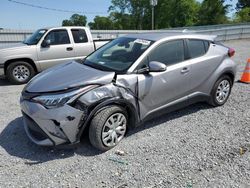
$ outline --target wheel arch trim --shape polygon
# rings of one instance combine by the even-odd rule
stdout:
[[[87,119],[86,120],[81,127],[77,136],[77,141],[79,141],[83,132],[89,125],[95,114],[104,109],[108,107],[113,105],[117,105],[123,108],[127,111],[129,119],[129,127],[127,128],[131,128],[136,127],[136,126],[140,121],[140,119],[138,115],[138,111],[136,109],[133,104],[128,101],[124,99],[118,98],[111,98],[100,103],[95,106],[88,115]]]
[[[38,69],[35,63],[32,59],[28,58],[15,58],[17,59],[13,59],[7,60],[4,64],[4,73],[6,76],[7,67],[12,63],[22,61],[28,63],[33,67],[35,72],[37,73],[38,71]]]

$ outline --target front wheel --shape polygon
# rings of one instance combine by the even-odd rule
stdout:
[[[102,151],[106,151],[116,146],[124,137],[127,129],[128,117],[126,111],[122,108],[118,106],[111,106],[102,110],[95,115],[91,122],[89,130],[89,138],[92,145],[98,149]]]
[[[20,61],[18,62],[14,62],[10,64],[7,68],[6,73],[6,75],[10,82],[14,84],[22,84],[26,83],[35,75],[35,71],[33,67],[29,63]]]
[[[225,104],[228,99],[231,92],[232,86],[232,81],[230,77],[226,75],[225,75],[218,79],[214,86],[212,91],[210,100],[210,104],[214,106],[221,106]]]

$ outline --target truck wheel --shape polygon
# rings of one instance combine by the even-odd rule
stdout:
[[[29,63],[21,61],[17,61],[19,62],[14,62],[9,65],[6,70],[6,75],[10,82],[14,84],[22,84],[26,83],[35,75],[35,71],[33,67]]]
[[[226,75],[224,75],[218,79],[215,84],[212,90],[211,97],[210,96],[210,101],[209,103],[213,106],[221,106],[225,104],[228,99],[231,92],[232,85],[232,81],[230,77]]]
[[[92,145],[96,148],[102,151],[106,151],[116,146],[124,137],[127,129],[128,117],[126,112],[123,108],[116,106],[111,106],[109,107],[104,109],[97,113],[92,120],[89,129],[89,138]]]

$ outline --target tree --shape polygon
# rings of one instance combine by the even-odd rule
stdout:
[[[151,29],[151,17],[152,17],[150,1],[148,0],[112,0],[111,2],[112,4],[109,9],[111,18],[118,29]],[[197,21],[197,17],[198,11],[200,4],[194,0],[159,0],[158,4],[155,8],[155,28],[159,29],[161,28],[176,27],[194,25]]]
[[[128,0],[112,0],[111,2],[111,6],[109,8],[109,12],[115,11],[116,12],[121,12],[119,13],[123,14],[127,11],[130,6],[130,1]]]
[[[250,7],[247,7],[242,9],[236,13],[236,17],[235,21],[238,22],[250,22]]]
[[[148,20],[150,11],[150,4],[149,6],[150,1],[148,0],[139,0],[141,1],[135,0],[112,0],[111,3],[112,4],[109,8],[110,16],[111,18],[114,22],[116,28],[121,29],[148,29],[148,27],[151,22],[152,21]]]
[[[170,26],[173,27],[178,27],[189,26],[193,25],[197,22],[197,18],[200,5],[199,3],[198,3],[194,0],[179,0],[178,2],[174,0],[172,0],[170,4],[171,8],[170,9],[171,15],[169,19],[170,19]]]
[[[135,29],[134,22],[133,24],[133,19],[131,14],[124,13],[124,14],[117,12],[111,12],[110,14],[110,18],[113,23],[114,29],[119,29],[123,30],[130,29]]]
[[[97,16],[94,18],[94,22],[91,22],[88,24],[91,29],[102,30],[110,30],[114,29],[113,23],[111,19],[108,17],[103,17]]]
[[[238,0],[238,2],[236,6],[236,9],[239,10],[243,9],[244,8],[250,8],[250,0]]]
[[[238,22],[250,22],[250,0],[238,0],[238,2],[236,6],[237,12],[235,17],[235,21]]]
[[[151,10],[150,1],[148,0],[139,0],[141,1],[135,0],[130,0],[130,5],[129,10],[132,16],[132,20],[134,23],[134,25],[135,29],[140,29],[138,30],[145,29],[150,29],[151,27]]]
[[[68,21],[67,19],[65,20],[63,20],[62,25],[63,26],[86,26],[87,21],[87,17],[85,15],[73,14]]]
[[[199,13],[198,20],[199,18],[198,24],[201,25],[206,25],[221,24],[226,23],[228,20],[226,15],[231,5],[226,4],[226,5],[224,4],[225,0],[204,0],[201,5],[201,7],[199,11]]]
[[[131,4],[130,0],[113,0],[111,1],[111,5],[109,8],[110,16],[109,16],[113,23],[114,27],[114,29],[135,29],[132,16],[130,13],[131,8]]]

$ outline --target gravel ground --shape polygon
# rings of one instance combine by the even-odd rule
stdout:
[[[223,107],[214,108],[202,103],[196,104],[186,108],[160,117],[147,122],[143,126],[131,131],[127,137],[114,149],[105,153],[100,153],[92,148],[88,140],[84,139],[81,145],[75,149],[61,150],[39,147],[30,142],[24,132],[18,100],[22,86],[13,86],[4,80],[0,80],[0,187],[95,187],[213,187],[250,187],[250,85],[236,82],[229,100]],[[226,42],[227,45],[235,48],[237,52],[234,59],[239,65],[236,81],[238,80],[250,55],[250,40],[243,41],[232,41]],[[123,157],[115,154],[118,149],[127,152]],[[121,163],[110,160],[112,158],[119,159]]]

